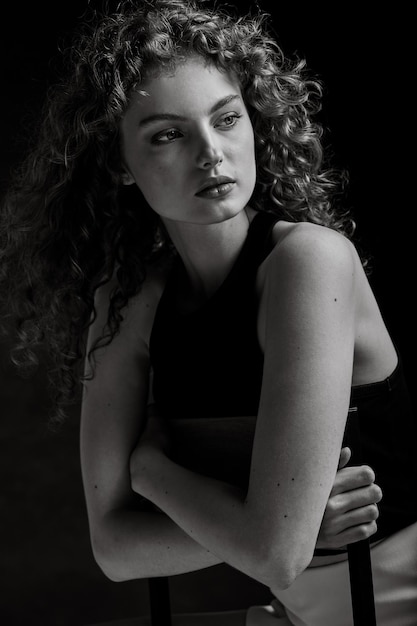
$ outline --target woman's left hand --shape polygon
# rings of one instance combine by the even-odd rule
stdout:
[[[382,492],[380,488],[375,482],[375,474],[369,466],[353,467],[346,467],[351,455],[349,448],[343,448],[341,453],[339,466],[331,494],[328,501],[320,530],[316,547],[326,549],[336,549],[345,548],[347,544],[353,543],[371,537],[377,530],[377,520],[379,513],[377,504],[382,498]]]

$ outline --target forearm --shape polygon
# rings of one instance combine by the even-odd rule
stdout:
[[[133,474],[132,486],[135,491],[142,494],[162,510],[191,537],[219,559],[266,585],[271,583],[270,563],[266,563],[269,546],[263,545],[262,535],[257,531],[256,517],[245,499],[245,492],[239,488],[190,471],[176,464],[161,453],[145,453],[140,456],[140,461]],[[280,577],[278,559],[274,578]]]
[[[165,514],[156,512],[145,512],[125,509],[114,511],[108,514],[96,532],[92,532],[92,542],[94,554],[97,562],[107,577],[114,581],[119,581],[160,576],[168,576],[186,573],[219,564],[221,561],[189,536]]]

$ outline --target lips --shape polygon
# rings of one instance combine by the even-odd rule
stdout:
[[[212,177],[206,180],[203,184],[198,190],[195,195],[202,195],[206,196],[208,194],[221,195],[223,192],[231,190],[235,182],[235,180],[229,177],[223,176],[216,177]]]

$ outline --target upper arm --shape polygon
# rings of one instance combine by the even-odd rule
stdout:
[[[354,346],[355,298],[354,250],[350,243],[338,233],[309,224],[300,224],[272,252],[268,261],[261,305],[264,312],[264,373],[253,452],[247,503],[258,513],[265,540],[272,550],[278,545],[290,552],[312,555],[324,510],[335,477],[349,403]]]
[[[98,348],[94,353],[94,376],[85,383],[81,411],[81,462],[83,482],[91,529],[94,533],[98,524],[111,511],[131,504],[136,498],[130,486],[129,459],[140,433],[146,413],[149,381],[149,365],[148,340],[156,303],[156,289],[144,288],[137,298],[133,299],[123,311],[123,320],[119,332],[107,346]],[[89,329],[89,348],[102,333],[107,317],[111,285],[107,286],[96,295],[97,318]],[[86,371],[91,368],[86,360]]]

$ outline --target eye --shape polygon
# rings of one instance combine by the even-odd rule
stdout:
[[[151,140],[152,143],[157,144],[170,143],[179,138],[182,137],[182,133],[175,129],[168,129],[170,130],[165,130],[153,136]]]
[[[234,112],[232,113],[228,113],[221,117],[217,124],[214,126],[219,127],[224,129],[228,129],[235,126],[238,121],[242,116],[239,114]]]

